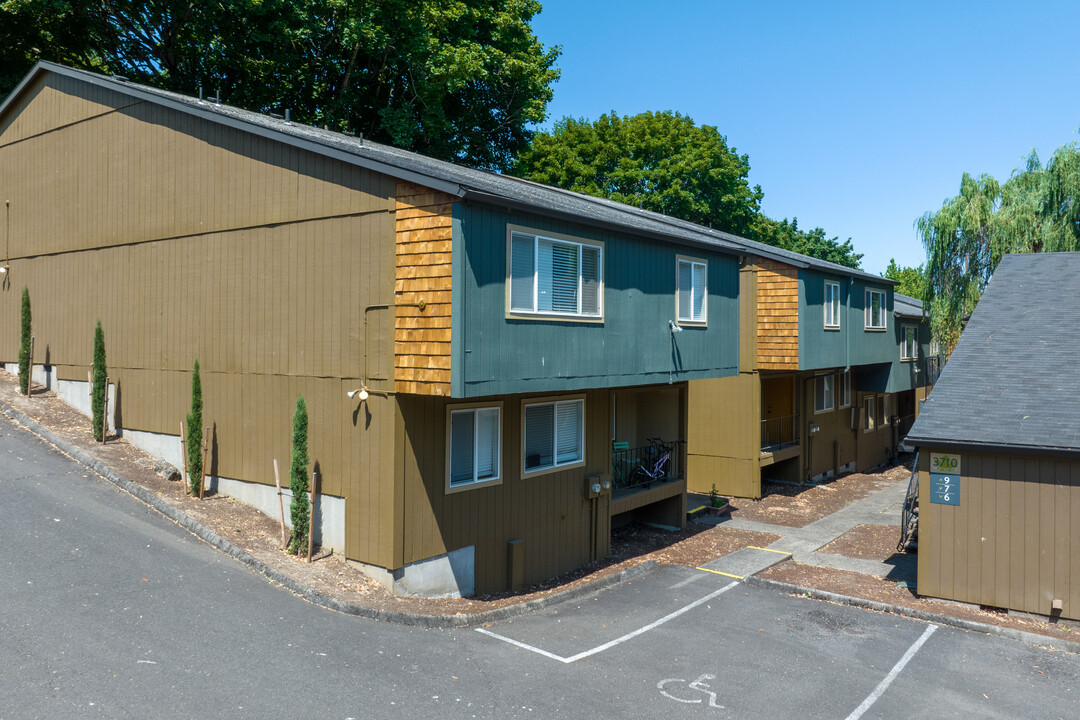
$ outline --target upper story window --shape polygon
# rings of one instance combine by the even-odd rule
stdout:
[[[449,410],[448,464],[449,472],[447,490],[452,490],[484,484],[497,484],[500,479],[500,424],[501,408],[497,406]]]
[[[825,282],[824,287],[824,326],[827,328],[840,328],[840,287],[838,283],[830,282]]]
[[[591,318],[602,318],[603,272],[603,249],[601,245],[554,238],[514,231],[510,238],[509,311],[513,313]]]
[[[838,374],[838,382],[837,393],[839,402],[837,407],[846,407],[851,405],[851,370]]]
[[[940,354],[940,342],[936,339],[932,339],[930,345],[930,355],[933,357],[938,357]]]
[[[886,296],[884,291],[867,289],[866,294],[865,317],[865,328],[875,330],[882,329],[886,329],[887,324],[886,317]]]
[[[834,381],[835,375],[820,375],[815,378],[815,412],[819,413],[833,410],[835,405],[834,388]]]
[[[524,470],[528,472],[579,463],[584,460],[584,399],[524,404]]]
[[[677,261],[677,318],[680,323],[707,323],[707,264],[703,261],[680,257]]]
[[[915,326],[906,325],[902,327],[903,334],[901,344],[901,360],[916,360],[918,356],[917,329]]]

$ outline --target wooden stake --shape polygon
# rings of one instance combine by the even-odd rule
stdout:
[[[205,482],[207,467],[207,456],[209,447],[210,431],[209,425],[205,427],[205,437],[202,449],[203,451],[203,459],[199,490],[199,496],[200,500],[204,499],[205,491]]]
[[[29,376],[27,383],[27,397],[30,397],[32,393],[31,385],[33,364],[33,354],[35,338],[33,334],[31,338],[29,358]]]
[[[190,487],[188,473],[186,442],[186,433],[183,420],[181,422],[181,431],[180,438],[182,454],[182,464],[183,470],[182,479],[185,494],[190,493]]]
[[[102,429],[102,444],[105,444],[107,438],[108,426],[108,394],[109,378],[108,375],[105,379],[105,386],[103,410]]]
[[[316,488],[317,475],[313,470],[312,475],[312,482],[310,495],[309,520],[309,525],[308,532],[309,538],[307,559],[310,564],[312,562],[313,548],[313,523],[315,506]]]
[[[276,487],[279,503],[279,508],[281,527],[281,549],[285,548],[287,544],[285,519],[284,515],[282,491],[281,487],[278,461],[275,457],[273,461]]]

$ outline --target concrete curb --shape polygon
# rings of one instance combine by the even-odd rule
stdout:
[[[1,400],[0,412],[29,432],[128,493],[222,552],[247,565],[279,585],[315,604],[343,613],[392,623],[433,629],[464,628],[503,620],[565,601],[647,574],[656,567],[656,562],[650,560],[606,577],[596,579],[576,587],[536,599],[486,611],[445,615],[431,615],[380,610],[359,604],[342,601],[321,593],[264,563],[139,485],[126,479],[99,460],[62,439],[46,428]]]
[[[846,605],[890,613],[928,622],[1006,638],[1033,645],[1080,654],[1080,642],[1056,639],[1045,635],[932,613],[927,611],[824,591],[772,580],[751,576],[743,579],[746,584]]]

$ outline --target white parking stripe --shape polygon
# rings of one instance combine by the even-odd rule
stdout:
[[[935,625],[930,625],[919,638],[907,651],[900,660],[867,698],[845,720],[858,720],[885,691],[927,640],[939,627]]]
[[[594,648],[569,657],[563,657],[544,650],[498,634],[482,628],[476,628],[476,631],[486,635],[503,641],[520,648],[531,651],[546,657],[568,664],[611,648],[659,626],[709,601],[736,586],[739,582],[732,582],[722,588],[691,603],[643,627]]]

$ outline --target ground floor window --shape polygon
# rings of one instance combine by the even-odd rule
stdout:
[[[449,470],[448,487],[452,489],[497,482],[500,477],[500,424],[501,409],[497,407],[477,407],[451,410],[449,419],[448,464]]]
[[[889,424],[891,413],[891,396],[887,395],[882,395],[878,397],[878,426],[884,426]]]
[[[839,374],[838,379],[838,385],[837,392],[839,399],[838,407],[847,407],[852,404],[851,397],[851,372],[847,371]]]
[[[524,469],[528,472],[578,463],[584,460],[584,399],[533,403],[524,405]]]
[[[834,375],[822,375],[815,378],[815,412],[819,413],[833,410],[835,401],[834,396]]]
[[[870,431],[875,429],[875,421],[876,405],[874,396],[867,396],[864,400],[864,420],[863,431]]]

